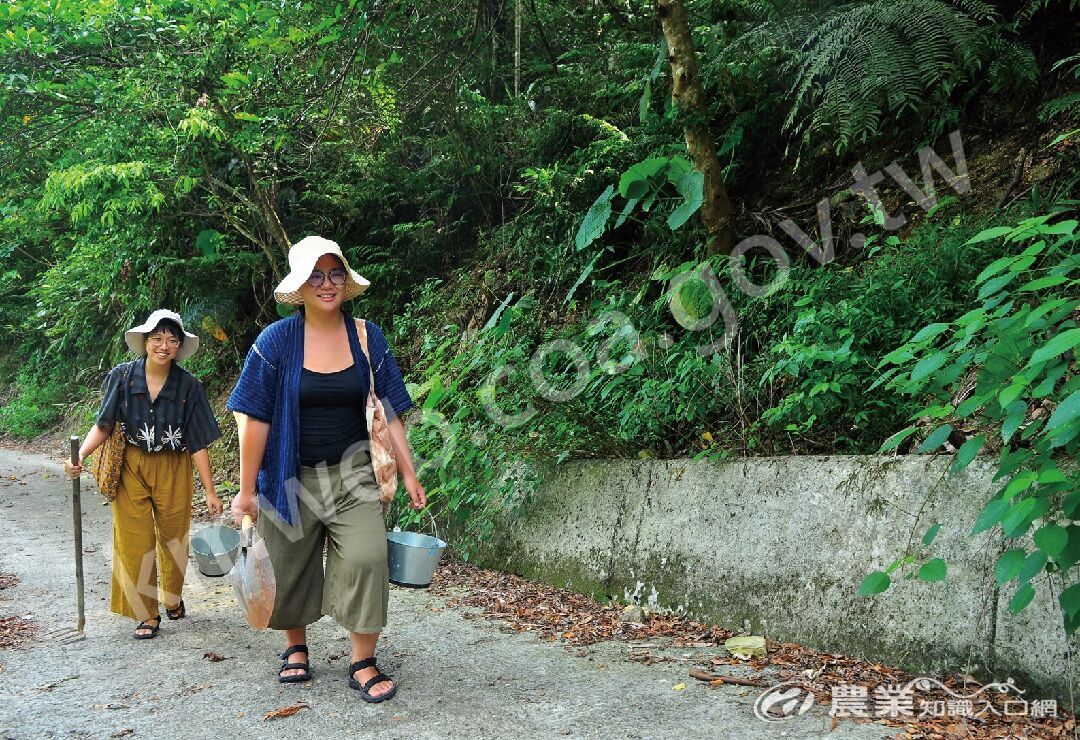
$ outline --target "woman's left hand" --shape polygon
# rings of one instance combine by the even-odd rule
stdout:
[[[214,492],[207,492],[206,496],[208,512],[212,519],[221,515],[223,509],[220,498]]]
[[[409,507],[415,510],[423,509],[427,503],[425,490],[418,480],[415,476],[409,476],[404,479],[404,485],[409,496],[410,500]]]

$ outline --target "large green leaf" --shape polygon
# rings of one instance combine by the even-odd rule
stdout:
[[[936,450],[942,446],[952,432],[954,427],[950,424],[944,424],[933,431],[923,442],[916,451],[918,453],[923,453]]]
[[[620,177],[618,186],[619,194],[625,198],[642,198],[650,189],[648,182],[650,178],[656,175],[666,168],[670,161],[670,157],[658,157],[648,159],[633,165]]]
[[[980,300],[989,296],[1002,289],[1016,278],[1019,273],[1010,272],[994,278],[983,284],[979,290],[977,296]]]
[[[1059,333],[1032,354],[1029,364],[1031,366],[1039,364],[1055,358],[1063,353],[1072,349],[1080,344],[1080,328],[1074,328]]]
[[[668,217],[667,224],[673,231],[679,228],[701,207],[703,200],[703,186],[704,178],[703,174],[696,170],[691,170],[681,179],[677,188],[683,197],[683,201]]]
[[[903,441],[919,430],[918,426],[912,426],[890,436],[881,446],[878,451],[881,452],[887,452],[892,450],[899,446]]]
[[[1046,427],[1046,431],[1048,432],[1073,422],[1080,416],[1080,391],[1075,391],[1059,404],[1051,415]]]
[[[872,595],[884,592],[889,586],[891,582],[890,577],[882,571],[874,571],[866,576],[863,580],[858,591],[858,595]]]
[[[1033,521],[1043,515],[1050,508],[1050,500],[1043,498],[1027,498],[1014,504],[1002,519],[1001,527],[1007,537],[1020,537],[1028,528]]]
[[[1023,583],[1009,602],[1008,609],[1012,614],[1016,614],[1026,608],[1033,598],[1035,594],[1035,588],[1029,583]]]
[[[1002,439],[1007,444],[1023,422],[1026,415],[1027,408],[1027,404],[1020,400],[1013,402],[1006,407],[1006,417],[1002,425]]]
[[[1028,581],[1043,570],[1047,562],[1047,554],[1039,549],[1027,555],[1018,574],[1018,578],[1022,582]]]
[[[1000,586],[1017,577],[1024,563],[1026,556],[1026,552],[1021,548],[1015,548],[1002,553],[997,559],[994,570],[996,583]]]
[[[1056,559],[1064,550],[1068,541],[1068,533],[1066,528],[1058,525],[1048,524],[1040,528],[1034,535],[1034,541],[1036,545],[1050,557]]]
[[[1063,591],[1059,597],[1059,602],[1063,610],[1071,617],[1075,617],[1080,610],[1080,583],[1075,583]]]
[[[1078,562],[1080,562],[1080,526],[1071,523],[1067,528],[1068,534],[1068,541],[1064,551],[1054,560],[1063,571],[1067,571]]]
[[[938,336],[949,328],[951,324],[938,322],[939,323],[932,323],[924,327],[911,338],[910,342],[914,343],[932,339]]]
[[[605,190],[594,202],[586,214],[579,228],[575,238],[575,243],[578,250],[584,249],[603,234],[606,229],[607,223],[612,211],[611,201],[614,193],[614,186],[609,185]]]
[[[930,560],[921,567],[918,572],[918,576],[921,580],[929,582],[938,582],[946,580],[947,565],[941,558],[935,558]]]
[[[1067,282],[1067,278],[1063,276],[1054,276],[1050,275],[1035,279],[1018,288],[1018,292],[1026,292],[1040,290],[1047,287],[1052,287]]]
[[[1026,490],[1037,480],[1037,472],[1028,470],[1022,473],[1009,482],[1002,495],[1002,499],[1009,500],[1018,494]]]
[[[1019,374],[1014,382],[1001,391],[998,397],[998,402],[1002,407],[1006,407],[1018,398],[1029,385],[1028,379]]]
[[[976,534],[988,530],[999,523],[1010,507],[1010,502],[999,499],[992,499],[984,508],[978,517],[970,534]]]
[[[925,357],[918,362],[912,371],[911,378],[912,382],[917,382],[927,377],[940,368],[949,360],[949,354],[945,351],[938,351],[926,357]]]
[[[982,231],[969,239],[966,244],[970,245],[979,243],[1004,236],[1012,232],[1015,227],[1009,227],[1001,226],[999,227],[993,227]],[[980,275],[979,281],[986,278]]]
[[[965,468],[973,461],[985,442],[985,435],[980,434],[967,440],[959,449],[957,452],[950,470],[951,473],[956,473]]]

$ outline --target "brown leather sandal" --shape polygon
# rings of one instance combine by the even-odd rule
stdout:
[[[186,615],[186,608],[182,597],[177,607],[173,609],[165,609],[166,616],[172,621],[183,619]]]
[[[151,639],[156,637],[161,628],[161,620],[159,616],[140,622],[136,627],[133,635],[134,639]],[[148,624],[154,621],[158,622],[156,625]]]

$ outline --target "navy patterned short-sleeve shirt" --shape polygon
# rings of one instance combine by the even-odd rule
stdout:
[[[117,365],[109,372],[104,385],[104,398],[96,422],[101,427],[111,429],[115,423],[120,422],[127,442],[149,452],[188,450],[193,453],[201,450],[220,437],[221,433],[200,381],[173,361],[166,380],[156,399],[151,402],[145,375],[145,357]]]

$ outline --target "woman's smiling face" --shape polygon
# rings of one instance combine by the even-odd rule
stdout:
[[[164,326],[159,326],[147,335],[144,346],[146,353],[147,361],[159,365],[167,365],[175,359],[182,343],[181,339],[175,334],[171,328]]]
[[[339,310],[344,300],[346,286],[345,282],[347,278],[342,261],[336,256],[332,254],[324,254],[318,259],[308,280],[301,285],[300,292],[306,311],[328,311]],[[335,284],[335,280],[340,280],[340,284]]]

